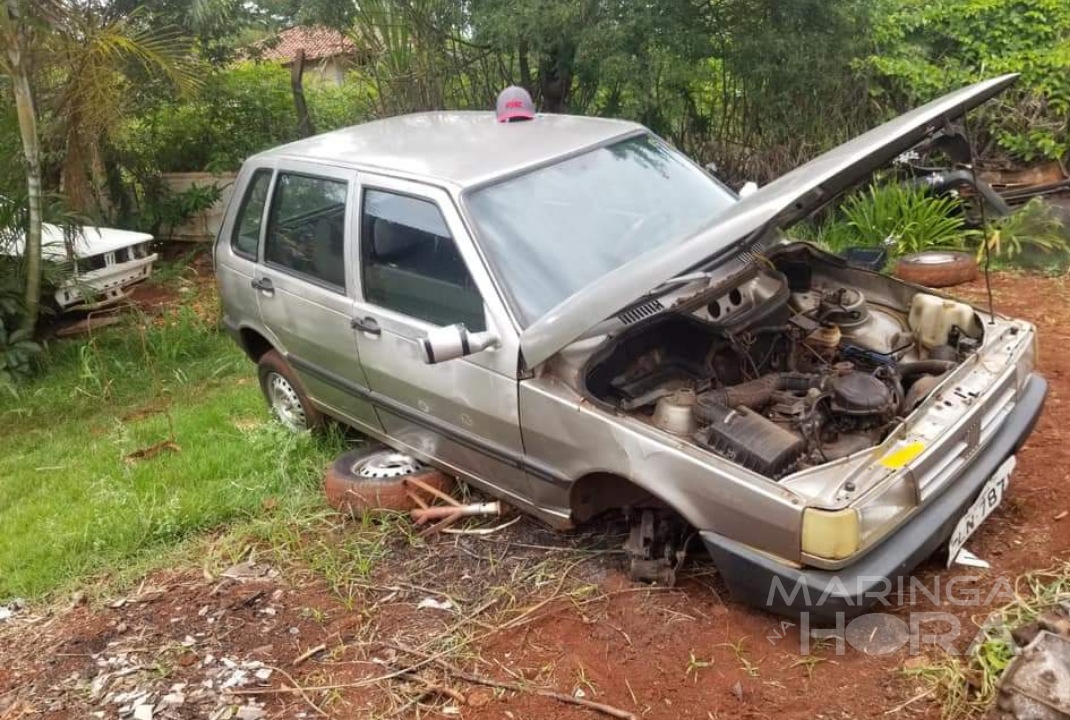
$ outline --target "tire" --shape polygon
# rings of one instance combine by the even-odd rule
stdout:
[[[324,417],[311,403],[302,385],[293,370],[281,355],[276,350],[269,350],[261,356],[258,362],[258,373],[260,388],[274,417],[285,427],[294,432],[300,432],[320,429],[324,424]]]
[[[948,251],[928,251],[904,256],[896,264],[895,275],[901,280],[933,288],[949,287],[974,280],[978,275],[978,267],[975,257],[965,253]]]
[[[415,478],[442,492],[449,492],[453,486],[453,479],[438,471],[423,465],[405,455],[383,446],[373,446],[345,453],[337,458],[324,474],[324,490],[328,503],[340,512],[357,516],[368,510],[386,510],[406,512],[418,506],[407,494],[406,479]]]

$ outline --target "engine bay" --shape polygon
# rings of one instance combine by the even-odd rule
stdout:
[[[857,284],[813,272],[812,264],[787,257],[756,267],[751,276],[731,286],[702,294],[700,307],[690,303],[674,312],[663,313],[630,327],[594,352],[581,373],[583,390],[595,402],[642,420],[713,453],[774,480],[800,470],[841,459],[877,445],[937,388],[946,376],[981,346],[983,327],[971,306],[919,291],[904,303],[872,298]]]

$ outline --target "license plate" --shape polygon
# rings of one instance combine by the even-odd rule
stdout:
[[[981,524],[1001,502],[1016,464],[1016,456],[1011,456],[1000,466],[985,484],[976,500],[960,519],[953,532],[949,544],[948,567],[954,562],[965,543]]]

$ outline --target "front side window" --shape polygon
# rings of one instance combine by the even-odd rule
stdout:
[[[361,230],[361,252],[365,300],[378,305],[439,326],[462,323],[472,332],[486,330],[482,299],[449,231],[440,209],[431,201],[384,191],[368,189],[364,194]]]
[[[263,214],[270,186],[272,171],[268,169],[257,169],[253,176],[242,199],[237,215],[231,240],[232,248],[238,253],[252,259],[256,257],[260,236]]]
[[[345,181],[283,172],[279,174],[273,196],[265,247],[265,261],[312,278],[338,289],[345,288],[345,267],[344,248],[346,201],[348,187]]]

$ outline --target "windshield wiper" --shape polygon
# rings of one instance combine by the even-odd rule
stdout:
[[[713,274],[711,271],[692,271],[671,278],[659,284],[655,287],[621,309],[617,314],[627,312],[627,311],[650,302],[650,298],[654,297],[658,297],[677,287],[704,279],[708,280],[712,278]]]
[[[675,276],[659,284],[645,294],[644,298],[661,295],[670,290],[703,279],[708,280],[713,277],[712,271],[694,271]]]
[[[693,270],[670,278],[662,282],[627,306],[620,312],[624,312],[647,302],[653,297],[659,297],[677,287],[701,280],[711,280],[714,276],[714,270]],[[702,262],[706,266],[715,263],[717,259],[736,248],[749,246],[764,235],[776,223],[776,216],[768,220],[755,230],[736,243],[724,248]]]

